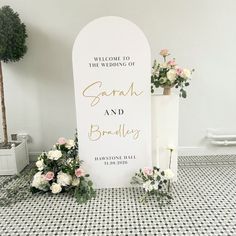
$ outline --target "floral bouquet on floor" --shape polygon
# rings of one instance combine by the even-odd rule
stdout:
[[[154,93],[155,88],[161,87],[165,89],[164,90],[163,94],[168,96],[171,92],[171,88],[174,87],[178,89],[179,87],[180,91],[180,97],[186,98],[187,94],[184,87],[189,86],[189,81],[193,72],[194,72],[194,69],[191,70],[184,68],[179,67],[176,62],[175,59],[171,59],[167,61],[167,58],[170,54],[168,50],[169,49],[165,49],[161,50],[160,55],[163,56],[163,63],[158,63],[155,59],[152,67],[151,84],[151,92]]]
[[[35,172],[31,185],[31,192],[34,193],[41,191],[44,192],[52,192],[53,194],[57,194],[61,192],[72,192],[76,198],[79,203],[84,203],[93,197],[95,197],[95,192],[92,181],[88,179],[89,175],[81,168],[82,161],[78,158],[78,145],[77,134],[75,140],[71,139],[67,140],[64,138],[59,138],[58,142],[53,146],[53,150],[48,152],[44,152],[38,157],[38,161],[36,163]]]
[[[145,192],[143,196],[141,198],[141,202],[146,202],[149,195],[153,195],[156,196],[158,202],[163,203],[165,199],[166,200],[168,201],[172,199],[172,197],[170,193],[170,181],[174,176],[174,175],[170,168],[164,171],[160,171],[160,169],[156,167],[151,168],[147,167],[144,168],[139,170],[132,179],[131,185],[132,184],[141,185],[143,188]]]

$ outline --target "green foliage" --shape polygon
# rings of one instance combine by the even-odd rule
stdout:
[[[96,192],[93,188],[93,182],[91,180],[87,180],[87,179],[82,177],[80,181],[80,182],[79,186],[75,188],[74,195],[78,203],[81,204],[85,203],[89,200],[96,196]]]
[[[27,36],[25,24],[22,23],[19,17],[18,13],[14,12],[11,7],[7,6],[3,6],[0,10],[0,61],[9,62],[14,62],[19,60],[23,57],[27,50],[26,41]]]
[[[33,169],[29,170],[28,169],[25,173],[12,176],[3,181],[0,186],[1,195],[0,200],[0,207],[3,207],[11,205],[17,203],[15,202],[20,202],[32,196],[31,192],[33,192],[29,187],[33,174],[35,173]],[[19,188],[19,182],[21,182],[20,186]],[[8,187],[8,186],[12,186],[13,187]]]

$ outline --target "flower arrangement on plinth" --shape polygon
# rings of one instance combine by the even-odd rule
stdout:
[[[84,170],[81,166],[82,162],[78,156],[78,141],[76,136],[75,140],[71,139],[67,140],[64,138],[59,138],[58,142],[54,146],[53,150],[48,152],[44,152],[38,157],[38,161],[36,162],[35,173],[31,185],[31,192],[34,193],[41,191],[44,192],[50,192],[54,194],[57,194],[61,192],[72,192],[76,198],[79,203],[85,203],[93,197],[95,197],[95,192],[92,181],[88,178],[89,176]]]
[[[168,96],[171,92],[171,88],[174,87],[177,89],[179,88],[180,92],[180,97],[186,98],[187,94],[185,88],[187,86],[189,86],[189,82],[191,78],[191,76],[194,71],[194,69],[191,70],[184,68],[179,67],[176,62],[174,58],[167,61],[167,58],[170,54],[168,49],[165,49],[161,50],[160,54],[163,58],[163,63],[159,63],[155,59],[152,67],[151,84],[151,92],[154,93],[155,89],[156,88],[160,87],[164,88],[164,90],[163,94]]]

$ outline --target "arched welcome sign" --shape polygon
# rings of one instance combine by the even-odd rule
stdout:
[[[73,65],[78,132],[79,136],[79,150],[80,158],[85,161],[84,165],[91,176],[97,188],[116,187],[128,187],[132,176],[139,168],[151,165],[151,146],[150,87],[150,50],[148,42],[141,30],[134,24],[127,20],[119,17],[108,16],[97,19],[93,21],[84,27],[77,37],[73,49]]]

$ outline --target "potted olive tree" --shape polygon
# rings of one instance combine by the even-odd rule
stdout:
[[[3,136],[2,140],[3,140],[0,144],[0,175],[9,175],[18,173],[27,165],[29,160],[28,155],[26,140],[24,140],[21,142],[9,142],[8,137],[7,126],[6,111],[4,95],[3,74],[2,67],[2,63],[16,62],[23,58],[27,50],[26,41],[27,36],[26,31],[26,27],[21,21],[19,17],[18,13],[14,12],[9,6],[3,6],[0,10],[0,99],[2,116]]]

